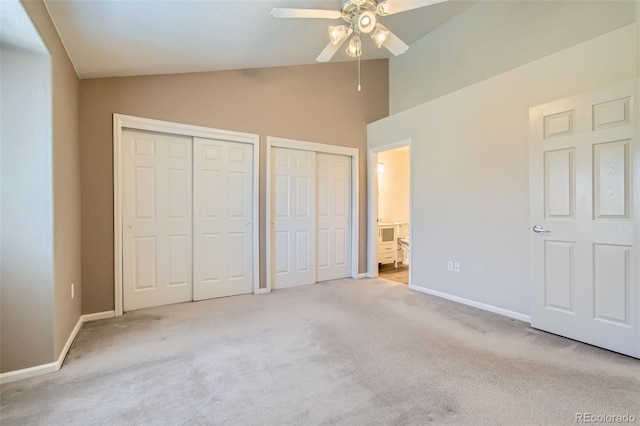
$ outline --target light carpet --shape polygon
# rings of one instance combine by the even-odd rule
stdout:
[[[640,361],[530,328],[526,323],[415,292],[402,285],[379,279],[336,281],[258,295],[249,295],[159,307],[127,313],[121,317],[84,324],[59,372],[1,386],[0,422],[3,426],[36,424],[57,425],[164,425],[226,424],[230,425],[485,424],[497,425],[574,423],[576,413],[635,415],[640,423]]]

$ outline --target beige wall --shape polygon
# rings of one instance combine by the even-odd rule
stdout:
[[[27,112],[16,118],[4,121],[10,117],[3,113],[3,134],[7,125],[29,118],[20,136],[2,142],[27,149],[35,140],[29,133],[43,124],[47,131],[44,143],[23,154],[22,160],[13,159],[24,170],[43,174],[38,177],[38,187],[47,188],[48,208],[27,208],[28,204],[21,204],[25,209],[23,220],[33,213],[38,221],[47,221],[49,235],[46,256],[40,259],[29,259],[40,252],[36,250],[36,241],[29,236],[35,228],[34,221],[22,225],[22,240],[31,245],[22,258],[11,263],[14,268],[17,264],[25,272],[32,272],[47,262],[51,265],[46,283],[22,279],[14,282],[13,289],[19,297],[6,298],[5,290],[9,283],[3,281],[2,334],[0,344],[2,348],[2,372],[15,370],[56,361],[81,314],[81,252],[79,134],[78,119],[79,80],[42,1],[27,1],[23,6],[49,52],[49,56],[43,56],[47,64],[45,77],[39,78],[47,83],[45,88],[37,86],[39,94],[48,109],[47,117],[39,116],[29,117]],[[14,103],[3,93],[3,109],[13,113],[19,112],[18,102]],[[29,195],[30,188],[21,187],[26,180],[17,179],[10,189]],[[29,163],[42,153],[46,154],[47,166],[34,166]],[[71,300],[70,285],[74,281],[76,288],[76,297]],[[28,82],[28,74],[24,73],[17,81]],[[3,62],[3,72],[8,70],[9,62]],[[15,53],[11,63],[17,64]],[[12,85],[11,90],[17,90],[18,86]],[[14,223],[14,227],[20,231],[18,224]],[[10,309],[4,309],[8,303]],[[13,177],[20,171],[16,170]]]
[[[79,79],[45,7],[41,1],[25,1],[25,7],[50,53],[52,73],[52,98],[53,144],[52,149],[53,171],[53,195],[54,240],[55,316],[54,333],[55,353],[58,357],[81,313],[81,224],[79,136],[78,108],[79,96]],[[75,298],[71,299],[70,284],[75,282]]]
[[[595,38],[394,115],[368,126],[369,147],[376,147],[400,140],[411,139],[412,163],[411,178],[414,189],[412,199],[412,257],[412,285],[526,315],[530,308],[529,255],[529,160],[528,151],[530,107],[587,91],[635,78],[638,50],[636,25],[632,24]],[[461,262],[461,273],[446,272],[446,260]]]
[[[366,266],[366,154],[366,124],[388,115],[388,64],[386,60],[362,62],[363,92],[357,93],[357,68],[354,62],[230,71],[82,80],[80,93],[82,204],[82,244],[83,314],[113,310],[113,185],[112,162],[112,114],[117,113],[223,129],[260,134],[260,196],[261,286],[265,285],[265,174],[266,136],[274,136],[356,148],[360,149],[360,242],[359,270],[364,273]]]

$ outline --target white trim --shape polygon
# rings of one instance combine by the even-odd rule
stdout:
[[[342,146],[325,144],[307,141],[289,139],[271,136],[267,136],[267,146],[293,149],[341,155],[353,157],[358,155],[358,149]]]
[[[413,285],[409,285],[409,288],[418,292],[438,297],[455,302],[470,306],[487,311],[522,321],[529,323],[531,323],[531,316],[517,312],[491,305],[442,292]]]
[[[271,290],[267,288],[261,288],[258,290],[258,294],[266,294],[271,292]]]
[[[361,273],[358,275],[358,279],[369,278],[370,276],[371,275],[367,272],[365,273]]]
[[[409,233],[411,244],[414,244],[413,233],[413,206],[414,180],[413,178],[414,170],[411,139],[404,139],[399,141],[368,149],[367,175],[368,201],[368,246],[367,254],[368,260],[367,265],[369,277],[375,278],[378,277],[378,211],[378,178],[377,157],[379,152],[387,151],[406,146],[409,146],[410,189],[409,200]],[[409,286],[412,281],[412,267],[414,250],[410,250],[409,265]]]
[[[266,288],[270,290],[272,288],[271,281],[271,228],[273,225],[271,221],[271,147],[277,147],[333,154],[342,155],[351,157],[352,182],[351,229],[352,248],[351,259],[351,278],[358,278],[359,236],[359,150],[355,148],[282,138],[271,136],[267,136],[266,157],[266,222],[267,226],[266,233]]]
[[[83,324],[85,322],[95,321],[98,320],[111,318],[115,317],[115,311],[111,310],[112,311],[107,311],[90,314],[82,315]]]
[[[70,334],[57,360],[54,362],[49,363],[3,373],[0,374],[0,384],[4,384],[59,371],[63,364],[65,358],[72,344],[80,330],[82,325],[86,322],[114,317],[115,311],[107,311],[98,313],[83,315],[79,317],[77,322]]]
[[[113,114],[113,168],[114,190],[114,306],[115,316],[123,315],[123,287],[122,252],[123,248],[122,233],[122,201],[121,197],[123,192],[121,175],[122,129],[126,128],[181,135],[191,137],[197,137],[243,143],[252,144],[254,160],[253,197],[253,255],[253,290],[256,295],[259,291],[260,262],[259,257],[259,157],[260,153],[259,144],[259,135],[165,121],[118,114]]]
[[[60,353],[58,358],[56,362],[56,367],[55,371],[57,371],[61,368],[65,358],[72,344],[80,330],[84,321],[82,314],[78,319],[78,320],[75,326],[71,332],[63,348]]]
[[[44,364],[32,367],[7,372],[0,374],[0,384],[5,384],[33,377],[51,373],[59,370],[58,362],[51,362],[53,363]]]

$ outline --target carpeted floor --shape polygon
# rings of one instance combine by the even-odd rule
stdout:
[[[103,425],[224,424],[233,425],[416,424],[547,424],[574,423],[576,413],[635,415],[640,423],[640,361],[535,330],[524,323],[411,291],[407,286],[383,280],[338,280],[261,295],[249,295],[140,310],[117,318],[84,324],[60,372],[1,386],[1,425]]]

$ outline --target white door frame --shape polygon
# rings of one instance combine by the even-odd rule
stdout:
[[[359,211],[358,207],[359,203],[359,164],[358,149],[298,140],[267,136],[266,155],[266,248],[266,288],[260,290],[263,292],[268,292],[272,290],[271,273],[271,234],[273,226],[271,216],[271,148],[276,147],[342,155],[351,157],[352,188],[351,207],[351,236],[352,240],[351,255],[351,278],[358,278],[358,266]]]
[[[122,158],[123,144],[122,132],[124,128],[194,137],[199,137],[234,142],[245,143],[253,145],[254,169],[252,197],[254,201],[252,214],[253,250],[252,258],[253,262],[253,282],[254,294],[259,293],[259,208],[258,204],[259,196],[259,135],[211,128],[126,115],[120,114],[113,114],[113,166],[114,200],[114,298],[115,316],[123,315],[123,223],[122,219],[123,195]]]
[[[409,209],[409,237],[412,245],[414,244],[413,231],[413,163],[412,142],[410,138],[399,141],[368,149],[367,177],[368,186],[368,276],[372,278],[378,277],[378,211],[378,153],[391,150],[405,146],[409,146],[409,161],[410,173],[409,178],[410,182],[409,195],[410,202]],[[412,246],[409,256],[409,265],[413,264],[413,255],[414,251]],[[409,267],[409,288],[412,285],[411,272],[413,268]]]

